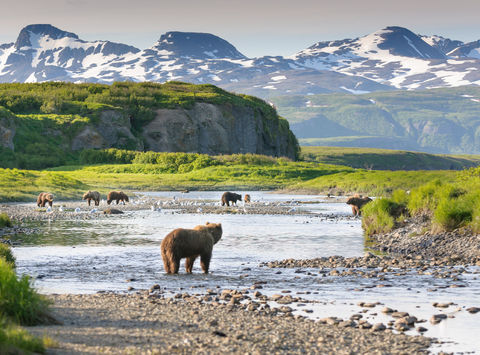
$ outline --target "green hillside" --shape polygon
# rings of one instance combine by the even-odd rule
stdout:
[[[468,168],[475,167],[480,164],[480,156],[470,155],[463,155],[459,156],[451,155],[437,155],[425,153],[373,148],[352,148],[320,146],[301,146],[301,159],[308,162],[316,162],[324,164],[329,164],[347,166],[355,168],[378,170],[462,170]]]
[[[271,99],[280,114],[289,120],[292,129],[302,145],[319,145],[397,149],[435,153],[458,154],[480,154],[480,87],[469,86],[464,87],[418,91],[406,91],[378,92],[360,95],[336,94],[278,97]]]
[[[294,154],[284,154],[293,157],[298,153],[298,143],[291,132],[287,121],[279,117],[274,109],[264,101],[255,97],[230,93],[213,85],[196,85],[179,82],[171,82],[163,84],[151,83],[116,82],[111,85],[95,84],[78,84],[59,82],[48,82],[36,84],[0,84],[0,167],[16,168],[39,169],[78,162],[78,155],[81,150],[91,148],[96,139],[103,141],[94,148],[119,148],[135,150],[148,150],[144,127],[156,118],[157,109],[192,109],[196,103],[206,103],[218,106],[231,127],[236,120],[242,119],[249,120],[250,115],[261,122],[257,134],[264,138],[264,146],[273,147],[281,145],[286,150]],[[188,117],[193,121],[197,117]]]

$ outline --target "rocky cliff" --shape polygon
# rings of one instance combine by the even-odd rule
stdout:
[[[155,119],[143,128],[142,135],[145,139],[147,149],[155,151],[178,152],[195,152],[207,154],[221,154],[252,153],[276,156],[285,156],[295,160],[296,154],[296,144],[294,136],[289,130],[286,121],[282,126],[282,121],[277,119],[267,119],[256,109],[249,107],[241,107],[228,104],[216,105],[205,103],[196,103],[192,109],[157,109]]]
[[[138,83],[117,83],[111,86],[94,84],[80,85],[61,83],[29,84],[0,84],[0,148],[10,151],[10,164],[4,164],[0,156],[0,166],[31,168],[38,168],[73,163],[78,152],[85,149],[98,149],[115,148],[142,151],[169,152],[192,152],[214,155],[244,153],[259,154],[296,159],[299,151],[298,143],[286,120],[280,118],[272,107],[263,101],[253,97],[232,94],[210,85],[197,86],[183,83],[174,82],[167,84]],[[69,97],[82,97],[83,101],[73,100]],[[17,164],[12,163],[16,158]]]

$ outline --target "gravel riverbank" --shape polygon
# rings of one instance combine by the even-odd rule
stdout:
[[[29,331],[37,335],[47,334],[58,342],[58,348],[48,350],[53,354],[170,354],[174,353],[219,354],[264,354],[268,353],[289,354],[321,353],[342,354],[362,353],[377,354],[403,354],[426,353],[431,343],[431,339],[420,336],[409,336],[370,329],[345,328],[335,322],[324,324],[303,318],[292,316],[290,312],[274,312],[254,310],[246,310],[235,304],[205,303],[200,297],[176,298],[167,298],[145,291],[134,294],[53,295],[53,314],[63,325],[28,327]]]

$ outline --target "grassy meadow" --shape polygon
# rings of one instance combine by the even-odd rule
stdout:
[[[79,199],[85,190],[94,189],[104,193],[116,189],[131,191],[179,190],[281,190],[293,192],[324,193],[340,194],[359,193],[379,196],[388,195],[395,189],[412,189],[437,179],[447,182],[455,182],[459,172],[452,170],[444,170],[396,171],[363,169],[347,166],[349,159],[353,159],[348,151],[340,157],[339,152],[330,148],[322,153],[320,147],[314,153],[310,147],[304,153],[311,155],[308,160],[294,162],[284,158],[276,158],[250,154],[215,156],[191,153],[171,153],[139,152],[115,149],[83,151],[80,155],[81,165],[62,166],[38,171],[34,170],[0,169],[0,201],[34,201],[39,192],[46,191],[53,192],[57,199]],[[390,156],[384,157],[387,162],[400,153],[390,152]],[[332,161],[327,164],[319,161]],[[361,149],[356,155],[363,154]]]

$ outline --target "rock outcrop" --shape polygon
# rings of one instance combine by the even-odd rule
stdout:
[[[7,148],[13,150],[14,150],[14,146],[13,139],[15,135],[15,127],[12,119],[8,117],[2,117],[0,111],[0,147]]]
[[[146,149],[155,151],[178,152],[195,152],[207,154],[224,154],[247,153],[261,154],[275,156],[285,156],[295,160],[298,146],[295,138],[289,129],[287,121],[280,119],[267,119],[260,110],[243,106],[236,106],[229,104],[215,105],[207,103],[197,103],[190,109],[157,109],[155,119],[145,126],[142,133],[146,143]]]

